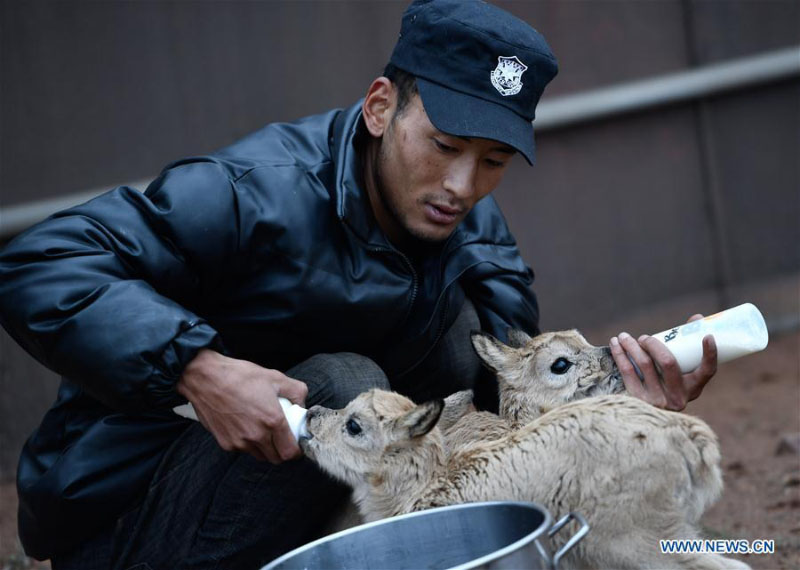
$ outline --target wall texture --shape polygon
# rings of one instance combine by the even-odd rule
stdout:
[[[405,2],[28,2],[5,0],[0,19],[0,207],[154,176],[167,161],[216,149],[270,121],[288,120],[356,101],[389,58]],[[787,81],[731,94],[546,133],[537,138],[538,164],[532,169],[517,161],[496,193],[527,260],[535,269],[545,328],[575,326],[600,328],[637,314],[653,331],[674,324],[675,314],[655,307],[673,307],[676,299],[694,298],[693,310],[708,312],[749,299],[766,304],[773,319],[799,314],[795,275],[800,271],[800,81]],[[547,36],[562,69],[544,98],[635,80],[800,44],[800,3],[793,0],[664,1],[498,2]],[[20,445],[52,401],[57,380],[2,334],[0,338],[0,479],[11,478]],[[779,283],[780,295],[775,294],[769,283]]]

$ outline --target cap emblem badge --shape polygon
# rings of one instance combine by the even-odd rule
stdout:
[[[507,96],[514,95],[520,92],[523,85],[521,81],[522,74],[528,69],[516,56],[506,57],[500,56],[498,59],[498,65],[490,74],[492,84],[502,96]]]

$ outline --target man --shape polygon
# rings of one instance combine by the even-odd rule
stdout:
[[[538,307],[529,286],[533,280],[491,194],[516,153],[534,162],[532,121],[541,92],[557,71],[555,60],[541,35],[520,20],[484,3],[441,0],[413,3],[404,15],[401,34],[384,76],[374,79],[361,103],[293,123],[271,125],[213,155],[174,162],[142,194],[124,187],[57,215],[17,238],[0,256],[2,325],[35,357],[64,376],[57,400],[23,450],[18,473],[20,533],[26,551],[38,558],[52,557],[54,568],[251,568],[312,538],[346,493],[302,458],[291,435],[276,399],[280,395],[300,404],[339,407],[369,387],[390,387],[421,401],[473,386],[483,407],[497,404],[468,342],[468,330],[480,327],[504,339],[508,326],[538,333]],[[657,404],[681,406],[713,375],[716,359],[709,339],[701,370],[683,377],[666,349],[651,339],[621,337],[611,344],[630,389]],[[170,409],[189,400],[202,424],[176,417]],[[645,379],[640,383],[628,358],[636,362]]]

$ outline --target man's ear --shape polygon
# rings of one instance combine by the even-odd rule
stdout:
[[[413,409],[402,416],[393,421],[392,432],[395,439],[398,440],[410,439],[420,437],[431,431],[438,421],[444,407],[444,399],[437,399],[418,405]]]
[[[512,358],[515,353],[514,349],[504,344],[489,334],[481,331],[471,331],[471,339],[473,346],[483,363],[494,372],[498,372],[505,368],[508,360]]]
[[[362,114],[366,128],[373,137],[379,138],[384,134],[390,123],[395,111],[397,100],[397,91],[393,83],[387,77],[378,77],[373,81],[368,89],[366,96],[362,105]]]

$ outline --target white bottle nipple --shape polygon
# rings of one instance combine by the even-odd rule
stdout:
[[[288,399],[283,398],[279,398],[279,402],[283,410],[290,428],[294,437],[298,442],[303,437],[308,437],[306,421],[307,410],[299,405],[291,403]]]

